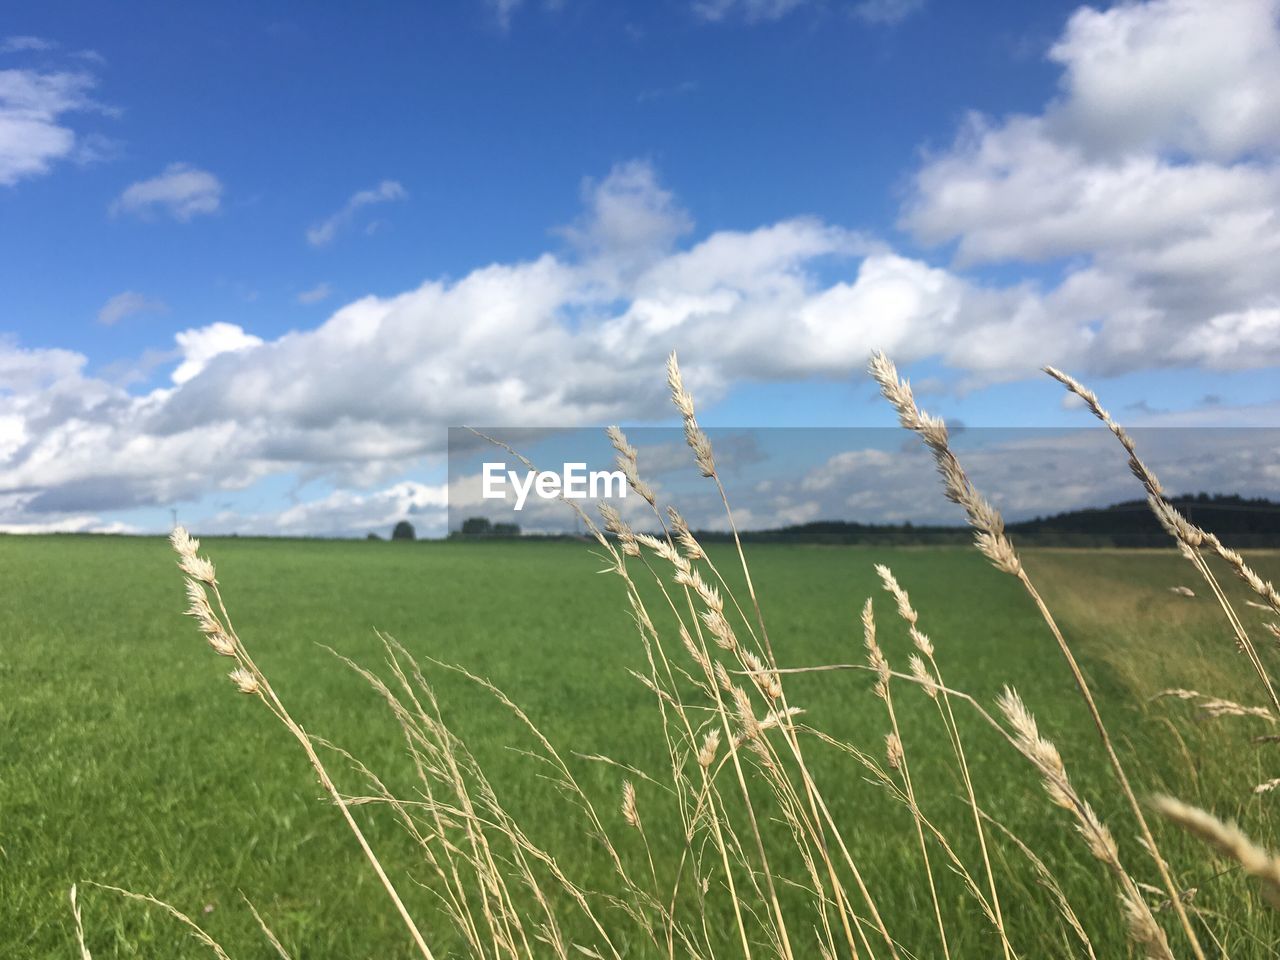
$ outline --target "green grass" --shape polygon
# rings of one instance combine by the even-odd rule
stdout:
[[[181,578],[162,540],[83,537],[0,538],[0,957],[75,956],[66,893],[71,882],[94,880],[160,896],[200,919],[236,960],[271,956],[239,895],[251,898],[297,958],[409,957],[408,940],[336,812],[326,804],[297,746],[256,700],[238,695],[186,618]],[[390,632],[415,653],[461,663],[504,688],[560,747],[658,769],[664,757],[652,697],[625,672],[643,663],[620,584],[583,545],[562,543],[474,544],[263,541],[206,540],[239,632],[302,725],[350,749],[406,793],[411,789],[399,735],[374,693],[318,644],[377,667],[383,658],[374,628]],[[1164,686],[1187,686],[1256,703],[1261,699],[1210,600],[1177,598],[1167,587],[1198,582],[1173,552],[1045,552],[1025,558],[1086,667],[1142,794],[1163,789],[1241,820],[1265,840],[1273,796],[1253,799],[1251,785],[1279,774],[1272,747],[1250,745],[1260,721],[1197,723],[1182,703],[1145,704],[1146,696]],[[1076,784],[1112,825],[1134,873],[1153,881],[1100,755],[1091,725],[1048,633],[1018,586],[968,550],[760,546],[748,551],[775,649],[785,666],[862,660],[858,607],[875,593],[883,643],[896,668],[907,665],[905,635],[874,580],[873,562],[888,562],[912,596],[949,682],[989,702],[1006,682],[1016,686],[1062,751]],[[1111,888],[1060,812],[1050,808],[1024,760],[967,715],[964,720],[980,801],[1055,866],[1103,957],[1127,955]],[[534,839],[561,855],[568,871],[586,888],[609,888],[611,876],[567,804],[538,778],[521,731],[492,699],[453,675],[429,671],[448,712]],[[909,819],[852,765],[819,751],[814,762],[896,935],[929,957],[933,927]],[[1221,876],[1194,845],[1161,826],[1184,882],[1202,888],[1196,903],[1229,916],[1216,927],[1234,958],[1270,957],[1280,931],[1238,876]],[[166,918],[102,891],[82,891],[89,945],[96,958],[200,956],[202,949]],[[796,676],[787,689],[810,723],[878,751],[887,722],[863,672]],[[941,764],[945,744],[922,695],[903,689],[898,704],[922,802],[976,865],[957,785]],[[1067,956],[1050,905],[1010,854],[1005,907],[1014,939],[1028,958]],[[954,877],[941,878],[956,957],[992,957],[995,943]],[[362,807],[360,816],[393,875],[401,879],[418,865],[394,824]],[[421,890],[400,882],[441,957],[457,944]],[[605,812],[615,813],[617,771],[581,762],[582,779]],[[661,800],[640,787],[651,834],[661,834]],[[1277,562],[1263,556],[1260,569],[1274,578]],[[618,825],[628,857],[641,855]],[[660,867],[675,847],[658,841]]]

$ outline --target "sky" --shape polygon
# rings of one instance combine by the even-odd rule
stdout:
[[[164,532],[176,516],[198,532],[363,536],[411,515],[428,532],[444,527],[448,427],[644,427],[671,424],[663,361],[673,348],[709,427],[868,428],[894,423],[863,371],[871,350],[887,350],[931,410],[964,427],[1086,427],[1090,419],[1037,369],[1051,363],[1086,379],[1131,426],[1280,426],[1280,10],[1273,0],[1154,0],[1116,5],[922,0],[453,0],[434,4],[44,2],[9,11],[0,36],[0,531]],[[1265,492],[1280,476],[1269,460],[1243,479],[1206,454],[1187,489]],[[819,509],[850,511],[849,497]]]

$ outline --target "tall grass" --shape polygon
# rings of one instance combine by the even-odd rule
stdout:
[[[965,654],[929,637],[908,590],[887,566],[875,567],[887,601],[912,643],[906,666],[892,664],[881,642],[875,597],[860,605],[862,662],[788,665],[773,645],[712,448],[672,355],[667,379],[694,462],[720,495],[735,544],[733,568],[719,567],[673,505],[663,505],[644,479],[639,454],[617,427],[607,431],[622,471],[649,511],[648,531],[637,530],[606,502],[598,520],[566,500],[595,539],[604,570],[622,583],[644,666],[633,675],[647,690],[660,724],[664,766],[643,770],[614,757],[585,757],[617,772],[618,794],[606,798],[584,785],[566,753],[499,687],[461,667],[416,658],[388,635],[382,672],[345,660],[376,691],[398,726],[415,790],[396,793],[379,772],[300,726],[233,626],[213,565],[183,529],[173,532],[192,616],[214,653],[227,658],[234,689],[260,702],[291,734],[403,925],[405,947],[423,958],[652,957],[909,958],[979,956],[1034,959],[1058,942],[1063,956],[1228,957],[1230,942],[1255,943],[1273,929],[1247,901],[1232,913],[1201,909],[1186,877],[1225,868],[1255,879],[1251,897],[1280,903],[1280,861],[1231,824],[1174,798],[1141,796],[1116,744],[1125,734],[1102,715],[1091,683],[993,506],[970,481],[940,420],[920,410],[908,384],[883,354],[869,368],[906,429],[918,435],[933,455],[947,497],[965,508],[977,548],[997,570],[1013,578],[1040,614],[1044,635],[1027,637],[1029,656],[1058,657],[1092,721],[1107,775],[1075,780],[1055,739],[1012,687],[990,705],[946,683],[942,661]],[[565,814],[578,819],[613,880],[590,887],[509,810],[521,783],[493,783],[469,746],[448,724],[426,674],[449,670],[488,693],[524,730],[541,774],[563,794]],[[1154,511],[1213,595],[1267,705],[1256,707],[1186,689],[1165,691],[1217,717],[1251,716],[1280,722],[1280,705],[1266,659],[1212,565],[1223,564],[1269,614],[1280,614],[1280,595],[1238,554],[1176,512],[1126,434],[1085,387],[1052,368],[1049,373],[1082,398],[1121,443]],[[1061,850],[1037,851],[1019,837],[1026,825],[1003,822],[993,811],[1007,785],[978,777],[969,758],[996,749],[1017,751],[1041,780],[1045,802],[1040,814],[1080,844],[1111,891],[1118,925],[1096,923],[1068,896]],[[862,823],[838,800],[854,776],[876,784],[878,799],[903,811],[914,855],[900,869],[918,872],[918,896],[906,903],[883,896],[884,864],[860,857]],[[810,725],[794,677],[844,670],[864,671],[883,710],[883,725],[856,741]],[[380,807],[396,819],[422,862],[417,884],[390,876],[359,823],[359,808]],[[1033,939],[1009,919],[1029,898],[1047,895],[1059,928]],[[195,921],[149,896],[219,956],[226,954]],[[981,943],[957,937],[956,916],[964,910],[981,918]],[[282,958],[290,954],[250,904],[269,946]],[[88,959],[74,887],[71,900],[81,956]],[[342,790],[332,770],[340,768],[359,788]],[[1194,855],[1179,830],[1207,845]],[[959,803],[964,817],[939,817]]]

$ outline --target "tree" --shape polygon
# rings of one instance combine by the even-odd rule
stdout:
[[[461,533],[465,536],[488,536],[492,531],[492,524],[486,517],[472,517],[463,521],[461,528]]]
[[[521,534],[521,529],[518,524],[507,522],[501,522],[493,524],[491,534],[497,538],[518,538]]]
[[[381,541],[382,537],[375,532],[368,532],[366,539],[370,541]]]
[[[391,535],[391,540],[406,540],[411,541],[417,539],[413,525],[406,520],[402,520],[395,525]]]

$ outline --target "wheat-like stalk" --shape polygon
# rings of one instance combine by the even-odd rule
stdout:
[[[918,841],[925,869],[926,879],[944,958],[949,958],[951,954],[929,853],[924,834],[923,817],[918,804],[895,709],[890,682],[892,674],[887,659],[878,643],[872,598],[867,598],[861,611],[864,645],[867,651],[869,665],[876,674],[874,692],[885,704],[891,727],[886,737],[886,753],[890,767],[900,774],[904,794],[914,819]]]
[[[69,889],[68,896],[72,914],[77,945],[82,960],[93,960],[86,944],[85,935],[81,912],[78,900],[77,884],[72,884]]]
[[[946,427],[942,421],[921,411],[916,404],[909,383],[899,377],[896,367],[882,352],[876,352],[870,361],[869,369],[885,397],[897,410],[902,425],[918,434],[932,453],[949,499],[963,506],[970,523],[976,531],[975,544],[996,568],[1017,578],[1032,599],[1054,638],[1088,709],[1113,771],[1137,823],[1145,846],[1156,865],[1162,881],[1197,960],[1207,960],[1179,895],[1179,889],[1159,848],[1101,715],[1090,687],[1055,619],[1025,570],[1004,531],[1003,519],[995,508],[979,494],[950,448]]]
[[[1166,796],[1158,796],[1152,802],[1160,813],[1217,850],[1223,856],[1239,865],[1245,873],[1259,881],[1264,895],[1274,907],[1280,908],[1280,859],[1255,843],[1234,824],[1225,823],[1206,811]]]
[[[291,716],[235,632],[223,602],[213,564],[206,558],[199,555],[199,542],[180,526],[171,533],[171,543],[179,558],[178,567],[187,575],[188,611],[217,653],[234,658],[238,664],[229,676],[241,693],[257,696],[284,725],[302,747],[319,781],[336,804],[408,931],[416,947],[426,960],[434,960],[434,956],[415,922],[316,752],[309,737]],[[214,613],[206,591],[212,591],[218,603],[218,612]]]
[[[1056,746],[1040,734],[1035,719],[1014,690],[1007,687],[996,703],[1012,728],[1017,747],[1041,774],[1044,786],[1052,802],[1071,813],[1090,853],[1111,870],[1120,887],[1120,900],[1130,936],[1150,960],[1174,960],[1167,940],[1136,884],[1121,862],[1118,849],[1110,831],[1087,801],[1083,800],[1072,783]]]
[[[909,636],[918,652],[911,654],[909,662],[911,672],[927,696],[935,701],[952,746],[966,791],[966,797],[972,813],[987,882],[992,912],[1006,960],[1012,957],[1013,950],[1008,938],[980,809],[978,805],[969,766],[951,704],[951,698],[943,685],[942,674],[935,657],[934,643],[918,628],[919,616],[907,593],[887,566],[877,563],[875,570],[885,590],[894,598],[899,616],[907,623]],[[929,666],[924,663],[922,656],[928,658]]]
[[[296,724],[231,624],[213,565],[181,527],[171,537],[186,579],[187,610],[213,652],[228,659],[233,687],[263,703],[300,743],[320,783],[353,833],[422,956],[433,955],[352,815],[353,806],[376,805],[393,815],[423,859],[424,885],[461,940],[457,955],[486,960],[657,955],[705,960],[722,957],[725,938],[748,960],[755,955],[893,960],[922,953],[892,937],[856,857],[806,757],[806,749],[833,748],[865,769],[878,790],[910,811],[942,958],[973,950],[972,941],[952,936],[950,902],[939,885],[948,874],[959,878],[998,935],[1005,960],[1018,960],[1000,894],[1011,904],[1018,875],[996,871],[997,829],[1023,854],[1056,907],[1063,949],[1073,935],[1091,959],[1094,945],[1051,869],[1021,840],[982,810],[953,707],[971,709],[1034,765],[1052,803],[1068,812],[1090,855],[1115,879],[1126,935],[1151,960],[1172,960],[1172,949],[1155,916],[1166,908],[1177,913],[1195,956],[1204,956],[1184,909],[1190,895],[1178,889],[1152,836],[1072,651],[1025,570],[998,511],[970,481],[952,448],[944,422],[919,410],[909,385],[882,354],[870,366],[903,425],[920,435],[933,456],[947,496],[964,508],[978,548],[997,568],[1019,580],[1052,633],[1094,721],[1111,766],[1165,886],[1148,887],[1127,871],[1108,825],[1076,788],[1056,747],[1012,689],[998,699],[1001,723],[971,695],[947,685],[911,597],[886,565],[874,569],[907,629],[909,670],[895,671],[880,643],[870,599],[862,611],[866,663],[783,669],[775,655],[711,446],[673,353],[667,381],[698,471],[716,484],[732,533],[748,596],[727,580],[677,509],[663,504],[641,472],[638,452],[619,427],[605,431],[629,486],[647,504],[653,520],[627,522],[611,504],[601,503],[599,525],[567,499],[594,537],[607,571],[620,577],[644,659],[632,672],[658,707],[668,770],[650,772],[624,759],[561,752],[518,704],[491,682],[465,669],[429,659],[491,694],[533,739],[527,755],[582,820],[612,873],[609,890],[586,889],[516,821],[471,750],[449,726],[417,660],[386,636],[387,680],[342,657],[382,700],[398,725],[416,781],[412,795],[398,796],[361,761]],[[812,727],[789,697],[792,673],[850,669],[868,671],[889,718],[881,746],[867,750]],[[970,872],[946,832],[921,807],[934,804],[900,684],[913,683],[931,700],[950,745],[978,842],[983,870]],[[1261,883],[1266,897],[1280,900],[1280,861],[1236,829],[1197,809],[1160,799],[1158,810],[1205,840]],[[1152,506],[1188,551],[1209,550],[1229,563],[1271,610],[1268,587],[1241,559],[1169,508],[1153,476]],[[1157,695],[1187,700],[1209,716],[1277,719],[1280,712],[1176,688]],[[599,810],[565,756],[621,770],[622,786]],[[320,757],[344,759],[362,785],[341,794]],[[153,897],[124,894],[167,909],[222,960],[227,956],[191,919]],[[82,960],[90,960],[74,887],[69,895]],[[249,909],[278,957],[289,956],[250,902]],[[652,831],[656,847],[679,852],[671,873],[649,846]],[[1207,909],[1198,911],[1222,955]],[[1261,795],[1280,788],[1278,778],[1254,788]],[[727,895],[733,927],[715,901]],[[1132,442],[1116,429],[1134,461]]]
[[[1164,529],[1175,539],[1183,553],[1206,581],[1227,617],[1242,652],[1246,654],[1264,686],[1276,711],[1280,716],[1280,696],[1246,629],[1213,574],[1201,556],[1200,550],[1207,548],[1228,564],[1236,575],[1276,613],[1280,615],[1280,591],[1256,573],[1238,552],[1226,547],[1217,536],[1196,525],[1178,511],[1168,498],[1158,477],[1140,458],[1132,438],[1101,404],[1096,394],[1074,378],[1053,367],[1045,367],[1044,371],[1081,399],[1118,440],[1128,455],[1128,467],[1147,492],[1149,505]]]

